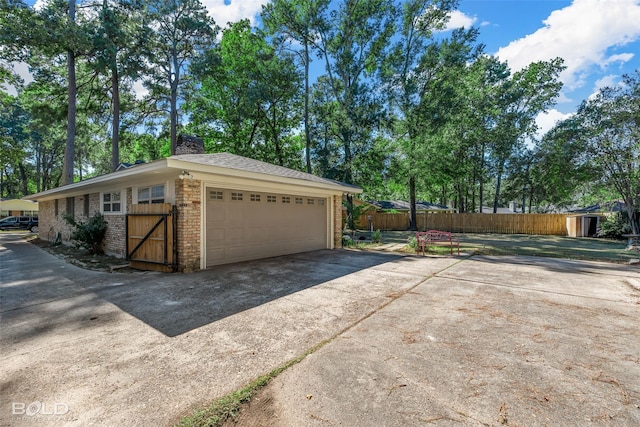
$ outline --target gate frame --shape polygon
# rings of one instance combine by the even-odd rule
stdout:
[[[172,205],[170,213],[140,213],[142,214],[128,213],[125,216],[125,242],[126,246],[125,250],[127,261],[142,262],[159,265],[163,265],[167,267],[171,267],[172,272],[178,272],[177,225],[177,215],[178,213],[176,205]],[[135,253],[150,237],[161,224],[164,226],[163,242],[164,244],[163,249],[164,261],[157,261],[138,259],[131,259]],[[152,227],[131,252],[129,252],[129,216],[133,217],[140,216],[159,216],[160,218],[156,224]],[[168,252],[167,250],[168,236],[167,218],[173,216],[172,227],[172,262],[168,263]]]

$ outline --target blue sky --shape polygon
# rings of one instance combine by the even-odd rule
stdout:
[[[511,68],[515,71],[534,61],[562,57],[568,69],[561,76],[564,88],[556,106],[545,115],[539,117],[538,124],[544,130],[550,128],[556,120],[561,119],[574,112],[582,101],[604,86],[619,85],[621,76],[640,68],[640,0],[516,0],[462,0],[459,6],[459,12],[453,15],[451,24],[480,26],[480,41],[486,45],[486,52],[509,62]]]
[[[564,88],[556,106],[537,120],[542,132],[552,127],[555,122],[575,112],[580,103],[594,93],[601,87],[619,84],[622,75],[640,68],[640,0],[460,0],[458,9],[451,15],[450,27],[475,26],[480,27],[480,42],[485,44],[487,53],[508,61],[513,71],[517,71],[532,62],[560,57],[564,58],[567,69],[561,76]],[[246,18],[256,25],[261,8],[269,0],[202,0],[211,15],[220,26]]]
[[[451,15],[450,27],[475,26],[480,27],[480,42],[485,44],[487,53],[508,61],[513,71],[517,71],[532,62],[562,57],[568,69],[561,76],[564,88],[556,106],[537,120],[542,133],[551,128],[556,121],[565,118],[576,110],[580,103],[594,93],[601,87],[619,84],[622,75],[640,68],[640,0],[461,0],[457,11]],[[242,18],[249,18],[254,23],[262,5],[267,0],[203,0],[213,18],[221,25]]]

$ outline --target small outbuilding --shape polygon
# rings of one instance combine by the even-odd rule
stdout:
[[[567,235],[570,237],[595,237],[598,231],[601,214],[585,213],[583,214],[568,215],[566,219],[567,223]]]
[[[181,154],[148,163],[136,164],[108,174],[25,197],[39,202],[39,218],[40,238],[51,241],[58,239],[69,243],[72,229],[62,216],[66,213],[81,221],[99,213],[103,214],[108,224],[104,247],[106,253],[129,259],[135,267],[168,271],[189,271],[230,263],[303,252],[342,247],[342,194],[363,192],[358,187],[279,166],[227,153],[210,154]]]

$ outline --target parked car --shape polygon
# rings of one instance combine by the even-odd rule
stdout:
[[[38,217],[16,216],[11,216],[0,220],[0,230],[4,230],[23,229],[28,230],[32,232],[38,232]]]

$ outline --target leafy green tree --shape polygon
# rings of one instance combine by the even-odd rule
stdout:
[[[562,84],[558,78],[559,74],[564,68],[562,59],[558,58],[547,62],[535,62],[522,70],[515,73],[501,85],[497,103],[498,113],[495,120],[492,145],[490,147],[495,170],[496,188],[493,207],[495,213],[499,204],[502,181],[508,161],[518,152],[527,137],[531,137],[537,129],[535,119],[539,113],[546,111],[554,102],[560,91]]]
[[[428,85],[434,81],[437,72],[427,57],[438,53],[433,47],[438,44],[433,39],[433,32],[444,27],[448,19],[448,14],[458,3],[454,1],[411,0],[403,4],[399,27],[399,39],[394,45],[382,68],[382,79],[389,97],[390,107],[397,118],[393,123],[393,132],[398,143],[399,156],[394,165],[396,172],[405,175],[408,180],[408,187],[410,206],[410,229],[416,230],[416,182],[423,175],[425,154],[424,150],[425,136],[430,120],[422,114],[421,106],[423,95]]]
[[[143,46],[148,43],[149,27],[139,24],[145,20],[145,11],[140,0],[103,0],[99,9],[97,26],[93,35],[93,44],[95,48],[92,60],[92,64],[96,71],[110,76],[108,91],[111,96],[110,108],[112,116],[111,131],[111,167],[114,171],[120,163],[120,145],[119,136],[121,124],[121,91],[120,87],[123,79],[127,79],[129,85],[133,79],[140,77],[143,67]]]
[[[28,114],[20,105],[17,98],[4,94],[0,94],[0,162],[3,166],[0,171],[1,181],[0,196],[14,198],[20,197],[28,194],[26,170],[28,153],[25,149],[25,143],[29,137],[28,122]]]
[[[577,141],[576,135],[580,130],[575,118],[559,123],[544,135],[541,141],[524,156],[520,156],[516,164],[516,172],[511,174],[507,188],[507,197],[515,199],[521,196],[523,206],[528,205],[529,213],[535,205],[539,211],[555,210],[560,207],[569,206],[575,203],[577,190],[594,179],[593,168],[589,164],[582,143]]]
[[[27,29],[24,24],[32,20],[33,12],[26,4],[19,0],[3,0],[0,4],[0,84],[8,84],[14,86],[20,86],[23,82],[22,78],[15,72],[13,63],[17,61],[22,61],[26,59],[23,41],[27,34],[31,34],[31,32],[23,32]]]
[[[170,123],[171,154],[175,154],[177,139],[177,130],[179,123],[179,101],[184,98],[183,90],[187,87],[189,62],[196,60],[203,51],[213,46],[218,29],[213,20],[208,16],[206,8],[199,0],[150,0],[146,3],[149,10],[149,27],[154,31],[148,42],[148,59],[150,66],[145,84],[150,92],[151,99],[162,107],[168,107]]]
[[[304,120],[306,169],[309,174],[312,170],[311,161],[311,136],[309,119],[310,77],[309,67],[311,60],[311,54],[316,39],[318,18],[326,11],[329,5],[329,0],[275,0],[262,7],[262,18],[265,28],[272,34],[278,34],[286,41],[291,41],[300,44],[301,49],[296,52],[300,55],[304,68]]]
[[[483,46],[476,45],[477,29],[458,29],[453,31],[451,37],[431,47],[429,55],[425,57],[425,69],[430,76],[422,94],[418,111],[425,130],[427,154],[425,158],[425,171],[431,172],[431,185],[449,188],[456,195],[458,211],[464,212],[473,164],[474,145],[477,141],[474,130],[478,129],[472,97],[474,80],[468,78],[470,71],[468,64],[473,64],[481,53]]]
[[[90,50],[90,42],[85,22],[76,20],[76,5],[75,0],[70,0],[66,3],[62,1],[48,1],[38,10],[29,7],[19,0],[12,0],[8,7],[2,9],[3,14],[0,19],[5,25],[0,33],[0,38],[7,51],[13,53],[12,59],[20,58],[32,65],[32,59],[44,55],[54,62],[58,62],[63,55],[66,59],[67,69],[66,75],[67,85],[67,134],[64,159],[63,184],[73,183],[74,173],[74,159],[76,126],[75,122],[77,86],[75,76],[76,56]]]
[[[207,146],[216,152],[222,149],[239,154],[298,168],[299,164],[299,147],[293,132],[300,122],[299,105],[300,77],[289,54],[268,43],[262,34],[252,31],[248,21],[244,20],[233,24],[224,30],[219,46],[207,53],[205,60],[194,66],[194,73],[201,78],[202,83],[198,93],[189,100],[189,109],[192,114],[191,128],[204,137]]]
[[[623,82],[620,86],[603,88],[594,96],[584,102],[578,110],[577,119],[581,130],[574,135],[575,140],[582,142],[590,157],[592,164],[597,167],[601,178],[600,183],[614,192],[624,201],[633,234],[640,234],[640,70],[633,74],[624,76]]]
[[[368,155],[372,151],[374,139],[382,120],[381,98],[372,80],[388,53],[391,39],[395,32],[395,23],[396,9],[394,4],[385,0],[344,0],[329,15],[325,14],[318,19],[318,49],[325,61],[326,82],[336,109],[332,115],[332,124],[331,129],[333,136],[340,144],[340,179],[347,183],[354,183],[359,171],[355,168],[359,163],[357,157]],[[353,228],[353,205],[352,196],[347,195],[347,207],[349,226]]]

